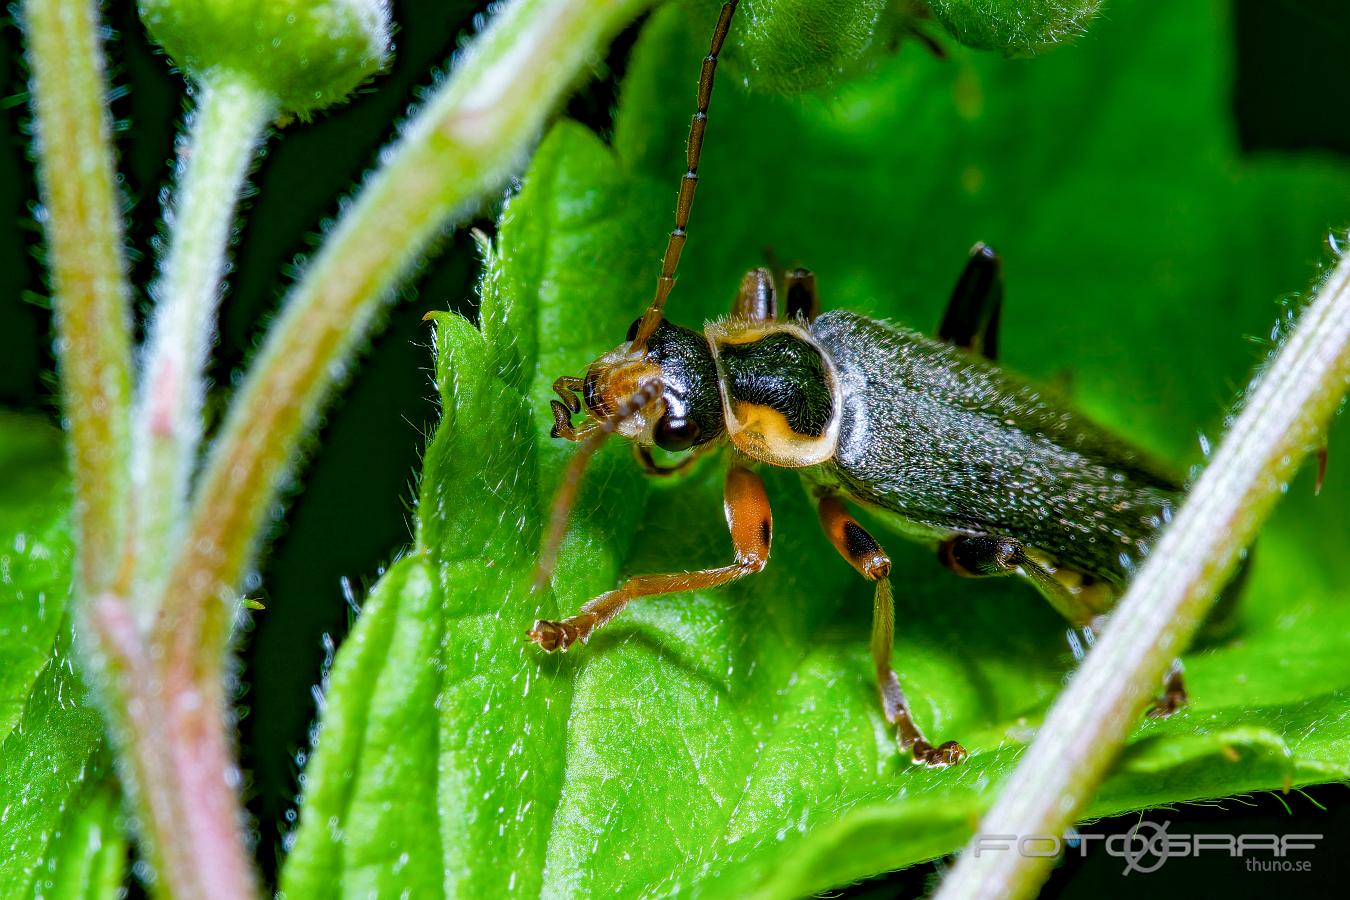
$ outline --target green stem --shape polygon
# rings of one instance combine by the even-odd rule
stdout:
[[[281,481],[334,382],[340,379],[401,277],[445,229],[473,211],[520,166],[549,113],[608,39],[651,0],[512,0],[463,53],[452,76],[407,127],[341,220],[298,285],[292,290],[228,416],[220,439],[210,455],[194,504],[185,555],[176,564],[157,624],[156,644],[168,647],[176,675],[196,683],[219,677],[236,605],[234,594]]]
[[[1325,440],[1325,428],[1350,386],[1350,258],[1347,254],[1326,280],[1291,334],[1250,391],[1241,412],[1178,513],[1135,578],[1105,632],[1051,711],[1038,735],[978,828],[982,835],[1060,835],[1081,815],[1154,693],[1169,663],[1186,645],[1246,547],[1302,460]],[[1029,897],[1041,886],[1054,860],[1007,851],[975,853],[973,841],[940,889],[939,898]]]
[[[165,214],[170,226],[170,249],[153,292],[156,302],[134,423],[131,557],[134,561],[135,581],[130,595],[146,623],[163,589],[174,554],[186,530],[189,485],[201,436],[206,363],[217,305],[222,294],[234,208],[269,119],[276,113],[272,97],[236,74],[220,69],[198,88],[198,106],[191,119],[189,136],[179,156],[178,185],[171,210]]]
[[[75,525],[79,555],[77,586],[82,597],[96,596],[115,582],[122,548],[129,480],[130,332],[128,287],[122,250],[121,220],[115,183],[97,5],[86,0],[25,0],[22,13],[32,85],[38,166],[56,318],[58,364],[70,442],[75,494]]]

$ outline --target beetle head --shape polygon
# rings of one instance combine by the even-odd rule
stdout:
[[[551,402],[554,423],[551,435],[582,443],[562,477],[536,570],[535,589],[541,589],[550,577],[587,461],[610,434],[617,433],[643,447],[657,446],[674,452],[706,444],[724,434],[725,425],[715,364],[705,337],[697,332],[660,320],[645,339],[641,334],[643,318],[634,322],[626,341],[590,365],[584,378],[563,377],[553,386],[560,399]],[[572,415],[583,412],[581,424],[573,426]]]
[[[721,436],[725,427],[715,366],[706,340],[701,334],[662,320],[641,349],[634,349],[633,338],[641,320],[634,321],[627,340],[591,364],[581,382],[580,402],[571,387],[578,379],[560,379],[554,388],[562,400],[551,403],[555,421],[552,436],[579,441],[598,429],[615,432],[646,447],[654,445],[669,451],[678,451],[704,444]],[[574,428],[571,414],[585,411],[582,423]]]

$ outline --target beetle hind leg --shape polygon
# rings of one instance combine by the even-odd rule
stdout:
[[[1092,600],[1105,600],[1102,583],[1072,591],[1060,578],[1071,570],[1052,570],[1020,542],[1011,538],[985,534],[956,535],[938,543],[938,559],[957,575],[975,578],[1007,576],[1017,574],[1025,576],[1063,617],[1076,626],[1091,625],[1106,609]]]
[[[948,741],[936,746],[930,743],[914,721],[906,698],[892,664],[894,625],[894,604],[889,576],[891,565],[889,558],[872,536],[850,515],[836,497],[827,495],[819,500],[818,510],[822,526],[837,551],[861,574],[875,584],[874,609],[871,649],[880,697],[886,719],[895,728],[900,749],[909,752],[914,762],[938,768],[962,763],[969,754],[957,741]]]
[[[1092,589],[1073,591],[1060,580],[1058,571],[1052,571],[1033,551],[1029,551],[1020,542],[1010,538],[978,534],[974,535],[958,535],[941,542],[938,548],[939,559],[956,574],[966,577],[993,577],[1021,574],[1036,585],[1039,591],[1063,617],[1076,626],[1084,626],[1099,630],[1104,627],[1108,618],[1098,604],[1089,601],[1094,596]],[[1188,703],[1188,694],[1184,684],[1182,661],[1176,658],[1164,680],[1162,694],[1147,712],[1149,718],[1166,718]]]

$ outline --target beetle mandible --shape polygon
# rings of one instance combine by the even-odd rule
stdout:
[[[891,661],[894,617],[889,558],[877,540],[846,510],[845,499],[867,508],[906,537],[929,543],[945,566],[964,577],[1022,576],[1075,626],[1098,625],[1122,592],[1129,573],[1180,500],[1182,485],[1164,468],[1082,416],[1063,408],[995,364],[1003,288],[1000,260],[988,246],[976,244],[952,294],[936,338],[846,311],[820,312],[814,276],[803,268],[789,271],[780,287],[766,268],[745,275],[728,319],[707,323],[701,332],[670,323],[663,314],[686,237],[717,61],[738,3],[724,3],[702,68],[676,211],[653,301],[620,344],[590,365],[584,376],[556,379],[553,436],[581,443],[559,490],[539,563],[536,587],[548,581],[586,461],[615,432],[633,443],[642,466],[653,475],[678,471],[704,451],[730,444],[724,504],[735,558],[726,566],[678,573],[635,576],[591,601],[569,619],[536,621],[527,637],[546,651],[563,651],[587,638],[637,598],[722,585],[758,572],[768,563],[772,538],[772,513],[756,464],[798,469],[817,503],[821,525],[833,546],[875,589],[871,648],[883,710],[902,750],[917,763],[942,767],[963,762],[968,752],[956,741],[932,744],[915,722]],[[1151,715],[1167,715],[1187,700],[1178,660]],[[649,452],[653,445],[668,451],[691,451],[677,466],[660,466]]]

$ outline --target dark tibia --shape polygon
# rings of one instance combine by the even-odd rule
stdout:
[[[980,354],[991,360],[997,359],[997,343],[1004,288],[1001,262],[993,249],[982,243],[977,243],[972,249],[967,263],[952,293],[938,333],[940,339]]]
[[[785,277],[785,292],[786,298],[785,311],[787,319],[804,319],[809,322],[815,319],[820,314],[820,305],[815,276],[810,270],[798,268],[788,272]]]

